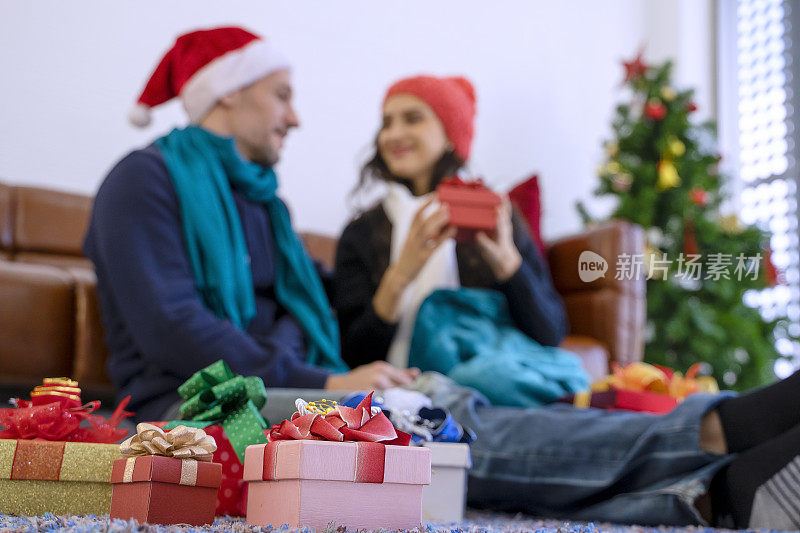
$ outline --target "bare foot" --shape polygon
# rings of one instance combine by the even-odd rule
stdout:
[[[705,451],[723,455],[728,453],[727,446],[723,429],[720,418],[716,410],[712,410],[703,417],[700,428],[700,447]]]

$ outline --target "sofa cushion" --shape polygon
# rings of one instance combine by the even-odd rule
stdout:
[[[546,250],[541,235],[541,197],[538,179],[538,175],[534,175],[515,186],[508,194],[509,198],[512,203],[519,211],[527,222],[531,235],[544,257]]]
[[[2,327],[0,338],[0,376],[19,382],[41,382],[42,377],[70,376],[74,350],[74,318],[75,310],[72,278],[62,269],[41,265],[23,265],[12,262],[0,261],[0,323]]]
[[[82,243],[89,219],[93,199],[87,196],[31,187],[13,187],[14,205],[13,221],[14,227],[14,249],[20,251],[82,256]]]

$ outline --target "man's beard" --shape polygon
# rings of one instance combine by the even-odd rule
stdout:
[[[264,167],[271,167],[275,165],[279,161],[280,157],[279,153],[275,150],[270,147],[266,149],[263,153],[258,153],[251,161],[260,165]]]

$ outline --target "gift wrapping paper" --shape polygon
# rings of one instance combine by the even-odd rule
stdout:
[[[194,459],[178,459],[171,457],[146,455],[120,459],[114,462],[111,480],[114,488],[110,517],[126,520],[133,518],[139,521],[164,525],[182,523],[197,525],[213,523],[217,491],[220,485],[222,469],[220,464]]]
[[[251,525],[279,527],[284,524],[294,527],[311,527],[320,531],[332,524],[350,529],[408,529],[420,526],[422,513],[422,490],[431,480],[430,450],[426,448],[389,445],[371,442],[339,442],[308,440],[284,440],[247,447],[244,479],[249,482],[247,509],[247,522]]]
[[[49,512],[55,514],[103,514],[109,511],[111,499],[111,473],[114,461],[122,457],[117,444],[104,444],[52,441],[0,439],[0,512],[7,514],[40,515]]]

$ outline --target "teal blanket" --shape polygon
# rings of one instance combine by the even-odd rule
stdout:
[[[414,366],[423,371],[436,371],[446,375],[462,385],[474,388],[482,393],[495,405],[530,407],[543,405],[568,394],[587,389],[590,381],[577,356],[559,348],[542,346],[525,335],[515,327],[504,296],[498,292],[482,289],[461,288],[457,290],[439,290],[434,292],[423,302],[417,315],[409,352],[409,366]]]

